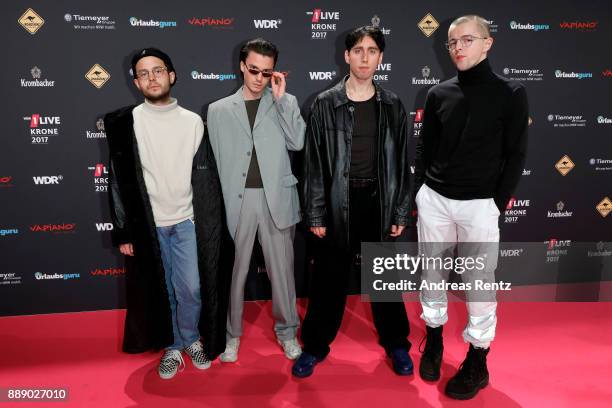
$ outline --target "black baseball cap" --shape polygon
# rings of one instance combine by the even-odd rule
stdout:
[[[175,72],[175,78],[176,76],[176,72],[170,58],[167,54],[160,50],[156,48],[152,47],[147,47],[149,48],[144,48],[136,53],[133,57],[131,62],[132,74],[136,79],[136,65],[139,60],[145,57],[151,56],[156,57],[162,60],[166,66],[169,72]],[[176,77],[174,82],[176,83]]]

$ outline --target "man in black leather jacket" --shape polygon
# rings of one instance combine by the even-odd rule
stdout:
[[[360,242],[389,241],[400,235],[408,222],[409,184],[407,117],[403,106],[397,95],[382,88],[373,81],[373,76],[382,59],[385,43],[383,33],[377,27],[359,27],[346,36],[345,60],[350,69],[350,74],[334,87],[318,95],[313,104],[306,134],[302,191],[305,224],[321,241],[310,289],[308,309],[303,324],[301,338],[304,343],[304,351],[293,367],[292,374],[301,378],[311,375],[316,364],[325,358],[341,324],[346,298],[346,289],[353,257],[360,252]],[[404,304],[400,302],[370,303],[380,343],[392,360],[395,372],[400,375],[412,375],[413,365],[408,354],[410,344],[407,339],[409,326]]]

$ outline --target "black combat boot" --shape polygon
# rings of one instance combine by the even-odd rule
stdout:
[[[443,348],[443,341],[442,334],[443,326],[441,326],[434,328],[426,326],[427,331],[425,348],[422,352],[419,368],[419,372],[422,379],[429,381],[437,381],[440,377],[440,369],[442,360]]]
[[[489,348],[476,348],[470,344],[470,348],[466,357],[455,376],[449,380],[445,390],[446,395],[452,398],[462,400],[471,399],[477,394],[479,390],[485,387],[489,381],[489,374],[487,369],[486,360]]]

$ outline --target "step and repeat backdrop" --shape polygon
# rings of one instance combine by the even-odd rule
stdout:
[[[610,263],[612,176],[612,61],[610,57],[611,9],[606,1],[558,1],[554,3],[526,1],[369,1],[353,0],[280,2],[263,0],[255,2],[228,0],[222,2],[114,0],[98,2],[20,0],[0,3],[0,32],[4,41],[0,73],[2,113],[0,124],[0,316],[120,308],[124,306],[125,260],[110,243],[111,224],[108,208],[108,158],[103,113],[141,101],[129,73],[131,55],[139,48],[155,45],[172,56],[178,80],[173,92],[181,105],[205,116],[208,104],[235,91],[240,85],[238,51],[243,41],[261,36],[277,44],[280,54],[277,69],[288,73],[288,91],[298,97],[305,118],[315,95],[339,81],[348,71],[343,58],[344,37],[349,30],[360,25],[379,25],[388,44],[375,79],[399,95],[410,114],[411,156],[419,136],[423,104],[428,88],[455,75],[444,44],[450,22],[459,15],[477,12],[490,22],[495,42],[489,57],[496,72],[526,85],[530,102],[529,153],[520,184],[500,220],[502,241],[537,243],[504,251],[501,256],[522,259],[533,247],[546,255],[545,263],[561,263],[572,247],[584,246],[584,267],[572,268],[572,281],[601,281],[607,279],[601,265]],[[299,294],[304,295],[311,267],[307,234],[299,230],[296,239],[296,278]],[[255,252],[246,297],[261,300],[269,295],[264,265]],[[538,280],[537,267],[526,274]],[[414,231],[408,231],[405,240],[414,240]],[[522,263],[523,275],[530,262]]]

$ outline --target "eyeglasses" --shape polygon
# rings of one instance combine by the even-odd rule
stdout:
[[[156,67],[151,70],[151,72],[145,70],[138,71],[136,74],[136,78],[139,80],[149,79],[150,75],[150,73],[152,72],[155,78],[158,79],[164,76],[164,72],[168,70],[167,67]]]
[[[457,45],[458,42],[460,42],[462,47],[467,48],[469,48],[476,39],[480,39],[483,40],[489,38],[487,37],[478,37],[471,35],[467,35],[460,37],[459,40],[454,39],[449,41],[445,43],[447,49],[451,51],[455,49]]]
[[[270,78],[273,74],[273,70],[261,70],[255,67],[251,66],[246,67],[250,74],[254,75],[255,76],[259,75],[261,73],[264,78]]]

